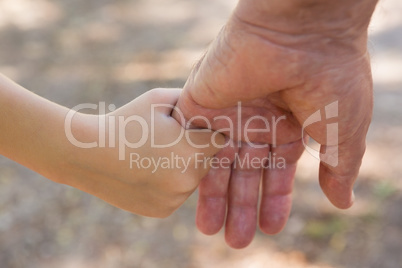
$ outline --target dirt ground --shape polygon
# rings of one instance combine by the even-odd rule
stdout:
[[[298,169],[291,217],[283,232],[272,237],[258,232],[252,244],[244,250],[233,250],[225,245],[222,232],[215,236],[203,236],[194,225],[196,193],[171,217],[161,220],[137,216],[115,208],[96,198],[67,186],[58,185],[5,158],[0,156],[0,268],[78,268],[82,267],[121,268],[201,268],[318,267],[389,268],[402,267],[402,123],[402,9],[402,3],[397,0],[382,0],[371,25],[369,48],[371,52],[375,87],[375,112],[368,138],[368,147],[356,189],[356,203],[351,209],[344,211],[333,208],[320,191],[317,178],[318,162],[308,154],[304,155]],[[149,89],[156,87],[182,87],[193,65],[222,26],[235,4],[235,0],[63,0],[0,0],[0,71],[35,93],[68,107],[86,102],[95,103],[102,101],[120,106]]]

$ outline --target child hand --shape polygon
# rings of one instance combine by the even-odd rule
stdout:
[[[142,215],[156,217],[165,217],[169,215],[183,203],[196,188],[201,180],[207,173],[210,167],[209,161],[219,150],[219,146],[223,145],[225,139],[221,134],[207,130],[184,130],[176,120],[170,116],[181,91],[177,89],[154,89],[142,95],[126,105],[108,114],[98,116],[76,113],[73,118],[71,132],[73,136],[73,141],[78,141],[82,144],[93,144],[92,148],[80,148],[72,145],[70,153],[72,164],[70,176],[62,182],[68,184],[98,197],[117,207]]]

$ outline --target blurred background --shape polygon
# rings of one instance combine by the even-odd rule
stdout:
[[[161,220],[137,216],[115,208],[96,198],[67,186],[56,184],[5,158],[0,156],[0,268],[49,267],[71,268],[90,267],[193,268],[228,267],[232,268],[267,267],[376,267],[389,268],[402,267],[402,65],[402,2],[397,0],[381,0],[370,28],[370,43],[375,89],[375,112],[368,138],[368,147],[356,189],[356,203],[350,210],[342,211],[332,207],[321,192],[317,181],[318,162],[308,154],[304,154],[298,169],[291,217],[284,231],[278,235],[268,236],[258,232],[252,244],[244,250],[234,250],[225,245],[223,232],[211,237],[202,235],[195,227],[194,220],[197,197],[196,193],[169,218]],[[121,106],[149,89],[156,87],[182,87],[192,67],[225,22],[236,2],[231,0],[0,0],[0,71],[30,90],[57,103],[70,107],[86,102],[93,103],[103,101]]]

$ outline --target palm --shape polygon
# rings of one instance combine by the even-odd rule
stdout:
[[[285,158],[287,168],[220,167],[212,170],[200,184],[197,217],[197,224],[200,230],[207,234],[216,233],[222,227],[226,216],[226,240],[232,247],[245,247],[251,240],[256,229],[258,196],[261,178],[262,187],[259,220],[260,228],[265,232],[271,234],[279,232],[285,224],[290,211],[293,180],[297,162],[303,150],[302,137],[302,125],[309,116],[333,102],[338,101],[338,144],[339,163],[335,168],[322,162],[320,169],[320,182],[323,189],[333,204],[341,208],[348,208],[352,202],[351,192],[354,179],[356,178],[364,148],[364,139],[370,119],[371,111],[371,79],[367,57],[355,53],[327,56],[278,44],[236,21],[232,20],[217,38],[200,64],[193,72],[177,105],[188,119],[196,115],[202,115],[210,119],[212,128],[223,132],[236,141],[242,141],[241,146],[228,147],[220,152],[219,157],[230,157],[232,161],[236,152],[241,158],[248,154],[250,158],[263,158],[269,154]],[[307,127],[305,131],[322,145],[322,151],[331,150],[333,144],[327,144],[326,122],[318,122]],[[271,131],[263,133],[251,132],[244,136],[245,121],[256,114],[265,118],[270,122]],[[227,120],[212,120],[223,115],[230,117],[235,130],[240,123],[241,135],[237,131],[229,132]],[[257,149],[244,141],[248,139],[252,142],[270,144],[269,147]],[[255,120],[251,128],[258,129],[265,128],[261,120]],[[282,116],[287,117],[276,124],[276,136],[272,130],[272,125]],[[194,124],[206,127],[205,120],[194,120]],[[241,123],[238,117],[238,101],[241,101]]]

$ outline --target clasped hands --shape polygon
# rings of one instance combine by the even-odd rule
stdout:
[[[183,90],[151,90],[124,106],[104,115],[89,115],[65,108],[30,92],[4,76],[0,74],[0,114],[7,115],[0,118],[0,153],[56,182],[69,185],[98,197],[117,207],[145,216],[166,217],[181,205],[198,186],[199,194],[196,221],[199,230],[206,234],[215,234],[225,225],[226,242],[232,247],[241,249],[250,243],[255,233],[258,219],[260,229],[267,234],[275,234],[283,228],[290,213],[293,182],[297,164],[309,135],[320,144],[319,184],[329,200],[338,208],[349,208],[353,202],[353,185],[358,173],[365,148],[365,138],[371,119],[373,104],[372,83],[369,58],[367,51],[367,28],[377,0],[333,1],[240,0],[230,19],[192,72]],[[181,166],[170,167],[168,162],[177,161]],[[172,144],[163,147],[157,144]]]
[[[195,189],[199,189],[196,223],[201,232],[211,235],[216,233],[225,225],[226,242],[233,248],[243,248],[252,241],[258,221],[260,229],[267,234],[277,234],[285,225],[291,209],[293,183],[297,162],[303,151],[308,135],[320,144],[319,184],[329,200],[338,208],[349,208],[353,202],[353,187],[365,149],[365,138],[371,119],[373,97],[369,57],[366,48],[368,23],[376,1],[357,1],[347,2],[321,1],[316,6],[294,7],[294,11],[282,3],[287,1],[245,1],[239,3],[229,20],[192,72],[183,90],[152,90],[123,107],[106,115],[104,128],[111,130],[113,135],[104,139],[117,144],[111,137],[130,137],[132,142],[141,142],[143,138],[156,138],[157,142],[168,143],[184,129],[191,139],[180,139],[170,148],[156,148],[147,140],[142,147],[128,146],[125,151],[125,161],[118,161],[119,148],[95,148],[88,150],[80,150],[63,141],[53,148],[67,148],[68,161],[55,157],[50,161],[42,161],[32,168],[56,181],[70,185],[94,195],[120,208],[142,215],[160,217],[168,216],[187,199]],[[131,165],[135,162],[168,157],[173,152],[186,159],[191,159],[191,168],[183,172],[179,168],[149,169]],[[72,131],[78,139],[92,141],[97,138],[99,117],[78,114],[72,122]],[[327,17],[317,17],[312,13],[324,11],[333,12],[346,8],[361,10],[369,5],[361,14],[350,11],[358,22],[351,25],[340,12],[326,21]],[[156,126],[155,136],[140,134],[147,122]],[[212,139],[216,141],[214,146],[196,148],[192,143],[205,144]],[[149,112],[153,104],[166,104],[154,113]],[[51,169],[62,162],[68,172]],[[206,156],[204,161],[193,160],[198,153]],[[138,124],[127,124],[130,117]],[[221,163],[213,166],[211,158]],[[281,164],[267,163],[279,159]],[[266,6],[267,2],[279,7]],[[67,113],[60,110],[60,117]],[[198,132],[193,128],[204,129]]]

